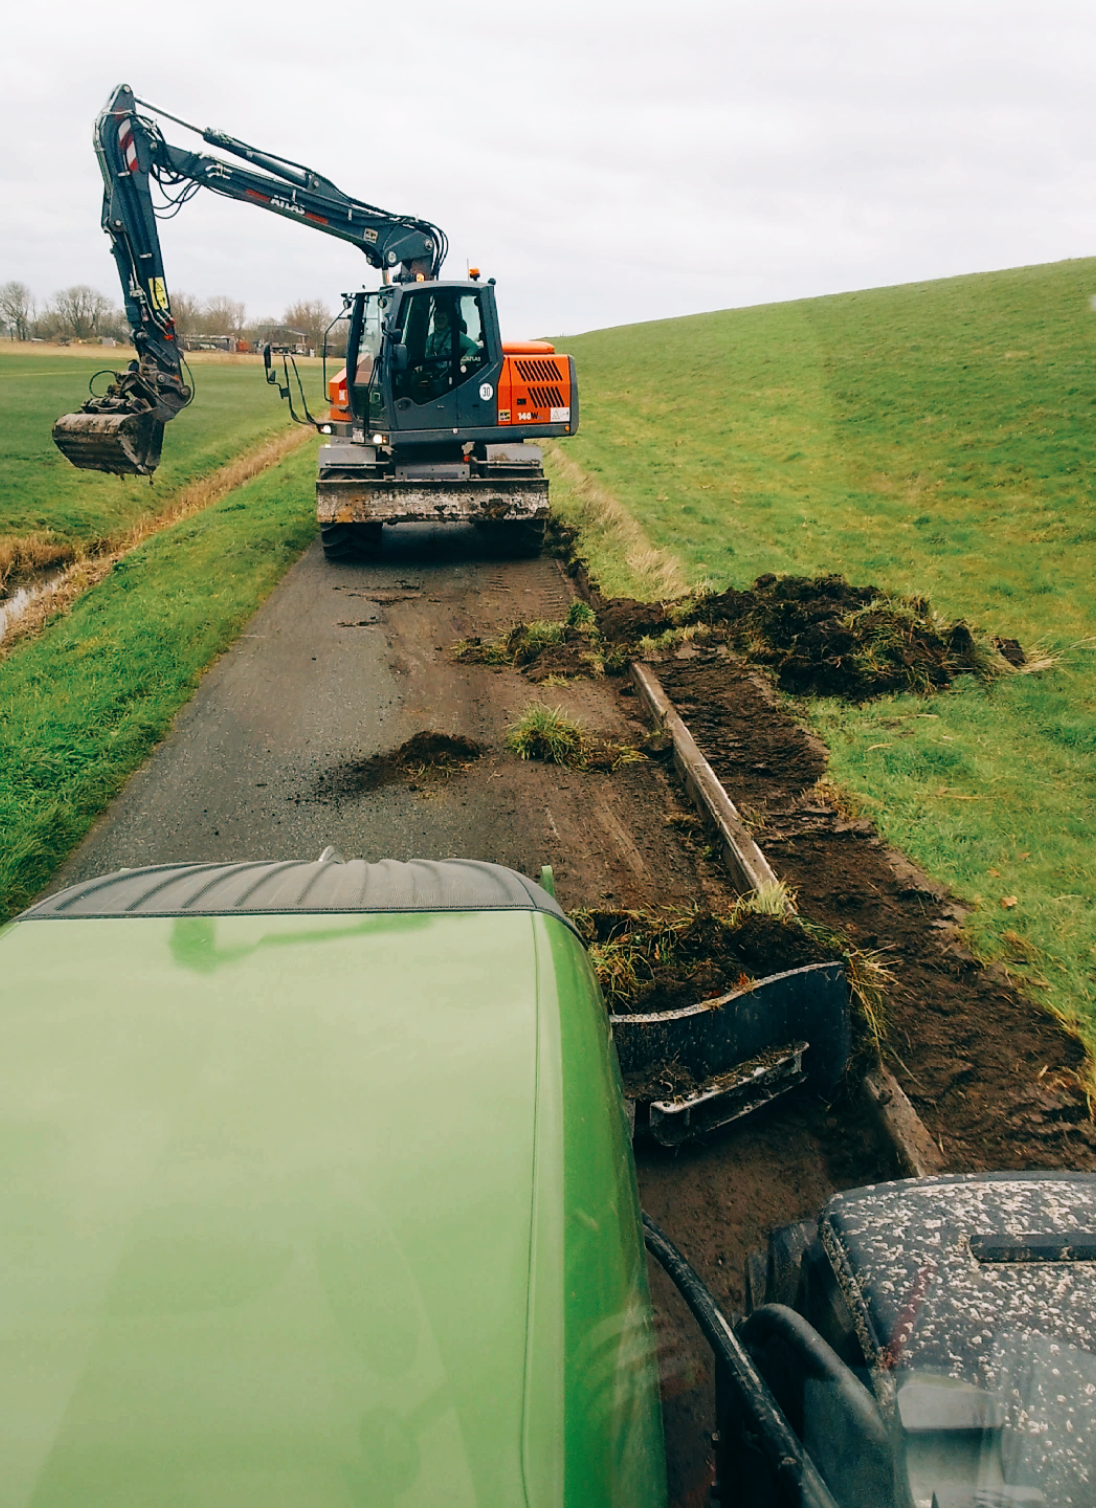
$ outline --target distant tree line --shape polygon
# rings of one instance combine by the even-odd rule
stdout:
[[[110,337],[128,343],[130,333],[125,313],[98,290],[82,284],[60,290],[39,308],[29,286],[15,279],[0,285],[0,332],[16,340],[85,341]],[[200,300],[182,292],[170,294],[171,309],[179,334],[190,337],[225,337],[255,345],[267,339],[272,331],[295,331],[300,340],[279,343],[299,344],[319,353],[332,316],[321,300],[299,300],[286,308],[282,319],[248,320],[244,303],[221,296]]]
[[[0,285],[0,323],[15,340],[86,340],[104,336],[125,340],[129,334],[123,311],[97,290],[87,285],[75,285],[57,292],[39,309],[29,287],[22,282],[13,280]]]

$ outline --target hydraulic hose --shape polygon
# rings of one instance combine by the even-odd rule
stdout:
[[[756,1430],[758,1442],[767,1459],[776,1480],[792,1501],[801,1502],[805,1508],[838,1508],[838,1504],[785,1417],[776,1400],[746,1350],[712,1296],[690,1264],[645,1212],[643,1217],[644,1239],[648,1251],[666,1272],[694,1316],[709,1345],[724,1368],[748,1418]]]
[[[753,1310],[741,1326],[741,1339],[747,1347],[762,1347],[771,1339],[778,1339],[788,1345],[795,1355],[804,1376],[833,1386],[839,1394],[842,1406],[859,1439],[867,1449],[878,1452],[882,1460],[890,1462],[891,1448],[887,1429],[874,1398],[869,1390],[809,1323],[793,1309],[779,1304],[768,1304]]]

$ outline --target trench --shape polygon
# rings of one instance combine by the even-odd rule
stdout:
[[[207,476],[184,485],[160,513],[147,516],[132,527],[124,537],[99,542],[93,554],[72,560],[63,568],[19,587],[7,597],[0,598],[0,654],[12,648],[13,640],[36,632],[53,610],[68,611],[78,598],[108,574],[114,563],[152,537],[188,517],[210,507],[249,480],[279,464],[282,459],[314,438],[312,430],[291,430],[266,439]]]

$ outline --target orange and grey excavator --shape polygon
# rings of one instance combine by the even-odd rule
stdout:
[[[520,548],[539,548],[548,511],[548,487],[537,439],[574,434],[579,422],[574,362],[545,342],[502,343],[492,280],[439,281],[448,242],[438,226],[353,199],[315,171],[211,129],[201,130],[135,97],[128,84],[117,87],[95,124],[94,142],[105,186],[102,219],[120,275],[137,360],[53,427],[53,440],[74,466],[120,474],[151,475],[159,463],[164,426],[192,400],[166,284],[156,219],[174,215],[201,186],[355,244],[382,276],[381,287],[343,295],[346,365],[328,385],[329,412],[315,420],[305,406],[303,420],[330,438],[319,450],[317,509],[325,554],[333,560],[377,549],[384,525],[412,521],[467,520]],[[169,145],[154,115],[174,121],[247,165]],[[267,346],[266,379],[278,384]],[[292,400],[287,369],[281,395]]]

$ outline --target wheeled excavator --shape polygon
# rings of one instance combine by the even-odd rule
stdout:
[[[124,475],[151,476],[159,463],[164,427],[193,399],[165,280],[157,219],[176,213],[201,186],[356,245],[383,278],[379,288],[343,294],[346,365],[327,385],[330,410],[317,420],[304,408],[304,419],[329,439],[319,450],[317,512],[325,554],[332,560],[377,549],[385,524],[466,520],[522,550],[539,549],[548,512],[548,484],[537,439],[572,435],[578,427],[578,393],[573,361],[546,342],[503,343],[499,327],[493,279],[438,280],[448,243],[438,226],[354,199],[310,168],[247,144],[218,130],[198,128],[136,97],[128,84],[115,89],[95,124],[94,143],[104,182],[102,226],[110,238],[137,356],[106,388],[55,423],[52,439],[74,466]],[[183,126],[240,162],[168,144],[156,116]],[[288,370],[281,385],[265,348],[266,377],[294,407]]]

